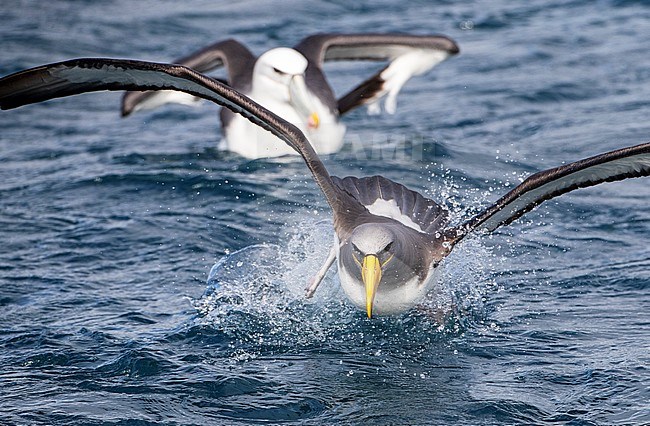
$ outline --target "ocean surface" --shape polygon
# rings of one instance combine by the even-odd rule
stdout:
[[[312,300],[304,300],[303,289],[324,259],[333,237],[330,212],[301,160],[295,157],[252,161],[216,149],[221,135],[216,106],[205,103],[198,107],[170,106],[121,119],[119,113],[120,93],[94,93],[0,112],[0,425],[642,425],[650,425],[650,179],[636,179],[580,190],[547,203],[494,235],[467,239],[444,261],[439,289],[416,309],[399,316],[368,319],[345,299],[333,270]],[[235,37],[259,54],[275,46],[291,46],[313,32],[376,32],[443,33],[458,41],[462,53],[408,83],[400,94],[396,114],[371,116],[362,108],[343,117],[348,128],[344,150],[323,160],[337,176],[383,174],[444,204],[457,222],[485,207],[534,172],[618,148],[650,141],[650,4],[642,0],[578,0],[461,2],[329,1],[60,1],[4,0],[0,5],[0,75],[74,57],[110,57],[170,61],[220,39]],[[325,68],[339,95],[376,71],[382,64],[340,63]]]

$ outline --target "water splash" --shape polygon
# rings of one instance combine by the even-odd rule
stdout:
[[[422,304],[404,315],[366,319],[364,313],[351,305],[340,288],[335,269],[331,270],[312,299],[305,299],[304,290],[311,276],[321,265],[332,241],[332,226],[329,220],[316,222],[311,218],[305,218],[285,228],[286,241],[275,244],[252,245],[227,255],[213,266],[209,275],[206,290],[202,297],[193,302],[198,314],[197,322],[223,333],[230,341],[231,357],[241,361],[254,358],[262,354],[291,352],[300,349],[323,349],[329,347],[339,349],[353,343],[373,346],[375,352],[390,348],[419,347],[423,349],[432,342],[458,335],[482,320],[486,314],[486,294],[497,287],[493,277],[495,266],[499,263],[478,239],[468,239],[441,266],[441,278],[437,290]]]

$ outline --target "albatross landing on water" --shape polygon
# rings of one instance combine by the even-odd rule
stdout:
[[[620,149],[534,174],[482,212],[456,227],[449,224],[447,211],[433,200],[381,176],[340,178],[330,175],[305,136],[298,128],[228,86],[184,66],[112,59],[77,59],[22,71],[0,79],[0,108],[6,109],[85,92],[105,90],[177,90],[212,101],[229,109],[272,133],[301,155],[332,210],[336,241],[324,265],[316,275],[307,291],[309,296],[315,291],[328,269],[336,260],[342,287],[353,303],[366,311],[367,315],[400,313],[419,303],[435,285],[437,266],[465,236],[477,232],[490,232],[513,221],[544,201],[576,189],[619,180],[650,175],[650,143]]]
[[[392,114],[396,108],[396,97],[404,84],[413,76],[423,74],[450,56],[458,53],[459,49],[454,41],[444,36],[436,35],[368,34],[317,34],[305,38],[293,48],[274,48],[257,58],[242,44],[232,39],[219,42],[173,62],[203,73],[225,66],[227,73],[227,84],[296,126],[304,133],[318,154],[329,154],[338,152],[343,144],[345,127],[339,120],[341,115],[361,105],[368,105],[371,112],[379,112],[379,100],[385,96],[385,110]],[[296,153],[292,149],[267,132],[226,108],[220,113],[224,137],[219,148],[235,152],[247,158],[270,157]],[[325,77],[322,67],[325,62],[342,60],[389,61],[387,66],[337,100]],[[151,109],[166,103],[194,104],[198,97],[177,92],[159,91],[155,92],[130,92],[124,95],[122,105],[122,116],[143,109]]]

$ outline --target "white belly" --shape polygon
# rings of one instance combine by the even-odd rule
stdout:
[[[239,115],[235,115],[225,131],[225,139],[219,147],[236,153],[244,157],[252,159],[297,154],[294,150],[281,140],[267,131],[252,123]],[[320,103],[317,108],[321,124],[316,129],[308,128],[291,105],[285,103],[269,105],[259,102],[264,106],[291,123],[297,126],[307,137],[318,154],[331,154],[339,151],[343,144],[343,138],[345,131],[345,126]]]
[[[432,268],[424,281],[418,285],[416,277],[396,289],[389,291],[382,289],[381,282],[378,287],[373,306],[373,314],[382,315],[388,315],[397,314],[405,312],[423,301],[425,297],[434,286],[438,278],[437,269]],[[366,307],[366,298],[364,285],[357,282],[348,275],[340,263],[338,263],[339,278],[343,289],[346,294],[353,303],[361,309],[365,311]]]

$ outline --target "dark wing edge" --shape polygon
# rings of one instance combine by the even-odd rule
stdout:
[[[317,34],[305,38],[295,48],[311,61],[321,67],[323,62],[333,60],[352,60],[391,61],[391,63],[341,97],[337,102],[339,114],[344,114],[357,107],[375,102],[381,98],[388,92],[393,92],[387,100],[387,107],[390,113],[394,111],[395,97],[409,76],[403,81],[399,81],[389,69],[394,60],[410,52],[428,52],[437,56],[430,59],[430,64],[422,70],[413,69],[410,75],[418,75],[430,69],[450,56],[458,54],[460,50],[455,41],[443,35],[370,34]],[[393,84],[387,84],[388,79],[396,80]],[[402,68],[410,65],[402,63]],[[390,90],[387,86],[394,86]]]
[[[228,81],[218,80],[223,83],[234,85],[234,83],[246,84],[246,80],[250,80],[254,63],[256,58],[243,44],[232,38],[214,43],[191,54],[175,60],[171,63],[191,68],[200,73],[205,73],[225,65],[228,76]],[[163,96],[160,92],[152,91],[127,91],[122,98],[121,105],[121,114],[124,118],[135,111],[147,101],[151,102],[155,96]]]
[[[375,103],[388,93],[386,101],[386,109],[392,113],[395,109],[395,99],[403,84],[412,76],[424,73],[449,57],[457,54],[461,51],[455,41],[445,35],[416,35],[391,33],[385,34],[347,34],[325,33],[312,35],[303,39],[295,48],[309,60],[320,68],[325,61],[345,60],[390,61],[388,65],[338,99],[337,106],[340,116],[360,106]],[[411,74],[405,78],[399,75],[390,67],[408,67],[409,64],[396,64],[396,59],[404,56],[409,52],[425,51],[436,55],[429,59],[430,63],[422,69],[413,69],[406,72]],[[379,112],[377,107],[371,112]],[[387,83],[388,79],[393,82]]]
[[[304,135],[299,129],[230,87],[184,66],[129,60],[97,58],[82,58],[42,66],[18,72],[0,79],[0,109],[11,109],[56,98],[96,91],[143,90],[178,90],[217,103],[244,117],[280,138],[301,155],[335,214],[340,208],[338,189],[334,185],[331,178],[324,165]]]
[[[362,106],[375,100],[383,89],[385,81],[381,78],[381,74],[386,68],[383,69],[348,92],[337,100],[337,108],[340,116],[358,107]]]
[[[545,201],[577,189],[593,186],[606,182],[612,182],[632,178],[650,176],[650,143],[646,143],[616,150],[547,170],[532,175],[489,207],[463,224],[445,231],[446,238],[451,244],[455,244],[471,232],[481,230],[491,232],[501,226],[509,224]]]
[[[412,49],[436,50],[446,52],[450,55],[458,54],[460,50],[456,42],[447,36],[441,35],[414,35],[395,33],[352,33],[348,34],[342,33],[319,33],[307,37],[300,41],[294,48],[310,60],[316,62],[320,67],[325,61],[334,60],[358,60],[381,61],[390,60]]]

